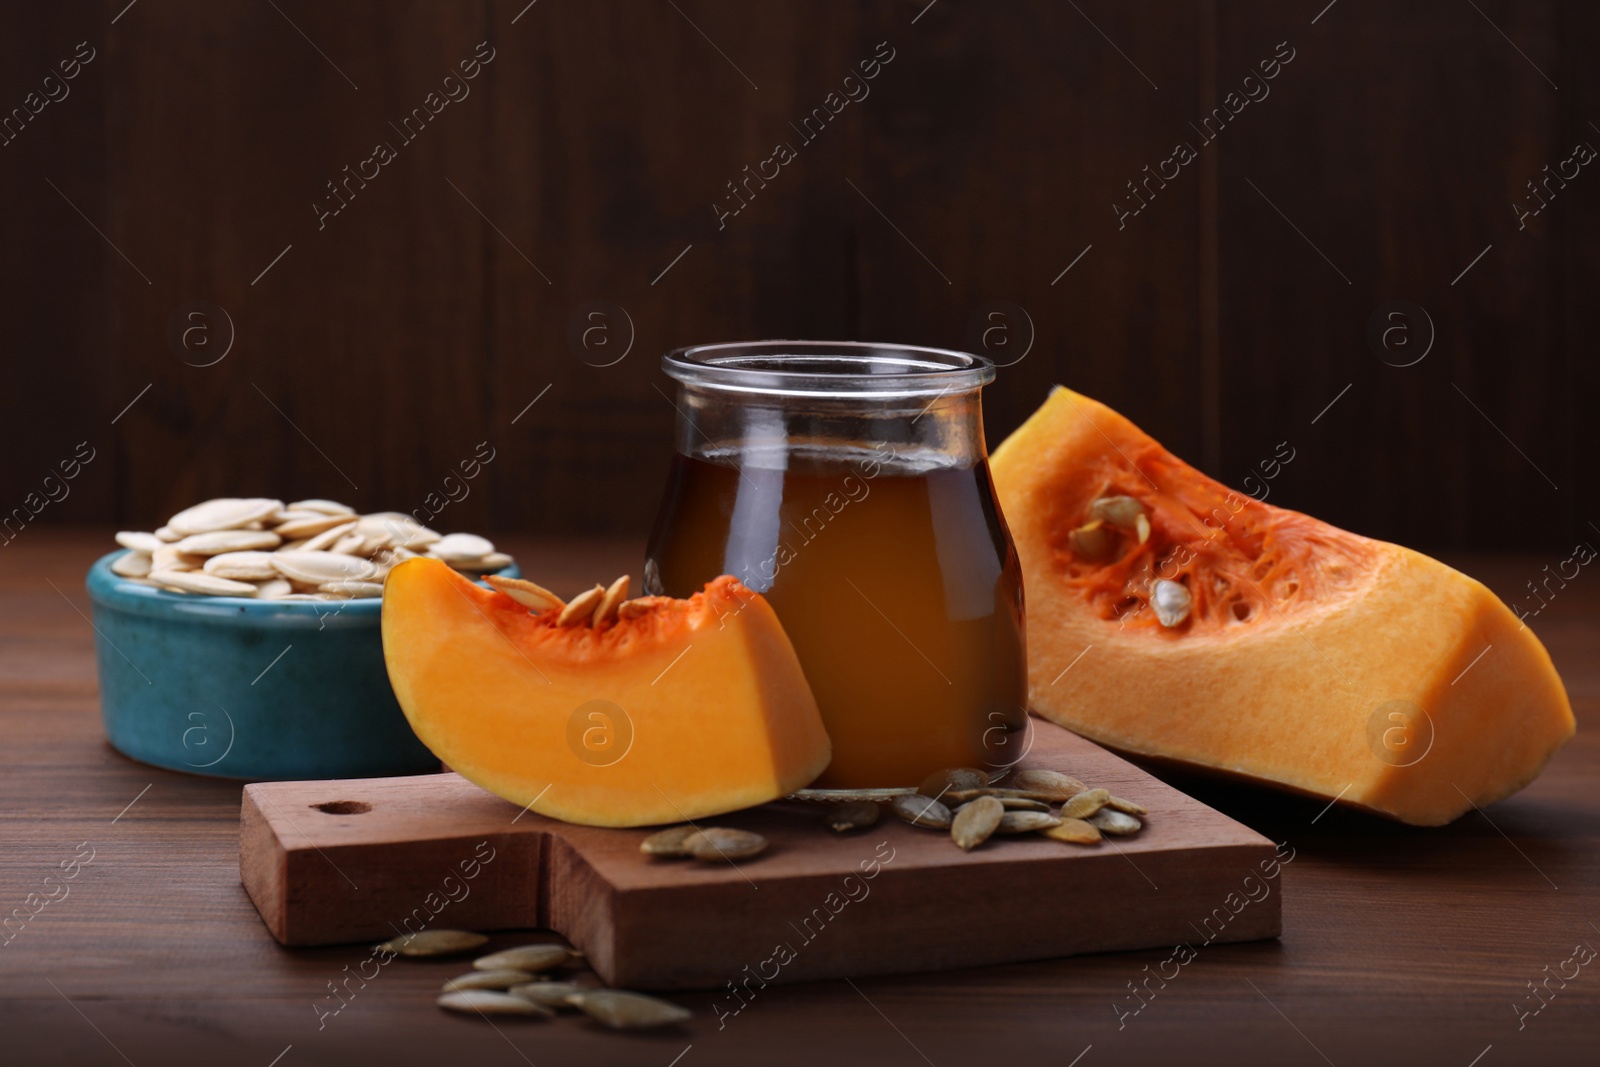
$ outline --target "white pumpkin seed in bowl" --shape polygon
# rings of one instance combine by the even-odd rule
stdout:
[[[476,581],[515,562],[487,539],[471,533],[439,534],[399,511],[362,515],[340,501],[305,499],[288,504],[269,498],[216,498],[183,510],[154,532],[118,531],[115,541],[128,551],[112,562],[111,571],[126,581],[186,594],[271,599],[351,600],[381,597],[385,575],[398,563],[421,554],[437,558]]]

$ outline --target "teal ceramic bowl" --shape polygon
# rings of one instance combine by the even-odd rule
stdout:
[[[86,581],[93,608],[102,713],[107,738],[117,750],[136,760],[176,771],[238,779],[312,779],[397,775],[439,770],[439,761],[416,739],[390,687],[383,656],[380,627],[381,599],[337,601],[271,601],[174,593],[123,579],[109,569],[121,549],[94,562]],[[519,577],[515,564],[500,574]]]

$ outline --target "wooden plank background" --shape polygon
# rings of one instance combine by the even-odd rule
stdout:
[[[882,339],[971,348],[986,310],[1009,304],[1007,363],[1032,344],[987,393],[990,443],[998,443],[1059,381],[1111,403],[1213,474],[1238,486],[1287,441],[1295,456],[1271,484],[1269,499],[1420,548],[1560,548],[1597,533],[1586,406],[1599,372],[1592,348],[1600,181],[1581,173],[1520,231],[1511,204],[1581,140],[1600,146],[1593,54],[1600,18],[1583,2],[1174,0],[978,3],[654,1],[341,4],[106,0],[0,11],[0,108],[16,107],[83,40],[97,57],[0,151],[6,344],[0,388],[0,508],[10,514],[85,439],[97,457],[34,522],[93,521],[147,527],[199,497],[232,493],[335,496],[366,508],[414,509],[487,440],[496,458],[435,524],[491,532],[642,533],[662,488],[673,417],[656,357],[682,343],[778,336]],[[1367,345],[1368,319],[1394,299],[1422,306],[1436,336],[1425,360],[1388,366]],[[486,40],[494,59],[410,142],[392,129]],[[894,56],[812,143],[792,129],[884,42]],[[1209,145],[1191,129],[1283,46],[1295,56]],[[713,203],[783,141],[797,156],[720,229]],[[1121,226],[1112,205],[1185,140],[1198,155]],[[313,206],[382,140],[397,154],[320,228]],[[225,311],[234,344],[214,366],[228,323],[208,311],[208,350],[174,345],[172,325],[195,300]],[[607,302],[607,347],[573,342],[597,302]]]

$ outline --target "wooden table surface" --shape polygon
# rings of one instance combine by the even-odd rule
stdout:
[[[94,858],[0,950],[0,1060],[8,1064],[228,1064],[470,1063],[478,1067],[603,1063],[690,1067],[717,1064],[1053,1065],[1302,1063],[1479,1065],[1593,1063],[1600,1043],[1600,964],[1578,967],[1600,944],[1600,741],[1583,728],[1537,782],[1518,796],[1442,829],[1418,830],[1245,787],[1163,776],[1294,850],[1282,876],[1284,933],[1280,941],[1205,947],[1134,1014],[1130,990],[1171,953],[1147,951],[928,974],[768,988],[719,1028],[710,992],[677,996],[697,1017],[684,1031],[620,1036],[576,1019],[491,1025],[433,1009],[436,986],[461,963],[396,961],[319,1027],[317,1006],[367,949],[283,950],[268,935],[238,882],[237,848],[240,784],[154,770],[116,755],[101,734],[84,569],[111,544],[108,531],[27,530],[0,553],[0,913],[50,890],[43,879],[75,856]],[[1600,711],[1600,578],[1580,576],[1535,620],[1584,724]],[[522,542],[508,542],[530,573],[565,593],[639,565],[640,545],[626,542]],[[1500,557],[1450,561],[1510,595],[1555,558]],[[1071,921],[1074,901],[1060,900],[1063,921]]]

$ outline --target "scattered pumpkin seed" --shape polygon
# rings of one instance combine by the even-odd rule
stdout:
[[[715,862],[721,860],[732,861],[756,856],[766,849],[768,842],[765,837],[757,833],[737,829],[711,827],[690,835],[686,842],[687,851],[695,859],[707,862]]]
[[[659,831],[647,837],[640,845],[640,851],[648,855],[675,857],[690,855],[687,845],[687,838],[699,832],[693,825],[684,825]]]
[[[514,986],[533,981],[533,975],[525,970],[502,969],[482,969],[454,977],[443,984],[442,991],[449,992],[478,989],[495,990],[506,990]]]
[[[951,828],[952,839],[964,851],[970,851],[988,839],[998,827],[1005,814],[1005,809],[998,799],[991,796],[983,796],[964,806],[953,818]]]
[[[1083,791],[1086,787],[1082,782],[1071,776],[1058,771],[1043,769],[1027,769],[1019,771],[1008,784],[1013,788],[1032,792],[1051,793],[1054,800],[1065,800]]]
[[[574,958],[574,953],[565,946],[554,944],[534,944],[521,946],[490,954],[474,961],[474,968],[481,971],[508,971],[527,972],[530,976],[567,963]]]
[[[945,802],[955,805],[962,805],[980,797],[991,797],[999,799],[1011,798],[1037,800],[1046,802],[1057,799],[1054,791],[1028,790],[1009,787],[984,787],[984,788],[955,791],[945,794]]]
[[[836,832],[846,832],[868,828],[878,823],[881,811],[878,804],[862,801],[839,804],[825,813],[823,820],[825,825]]]
[[[1138,832],[1142,827],[1140,820],[1128,814],[1108,808],[1103,808],[1087,820],[1106,834],[1125,836]]]
[[[1106,802],[1106,806],[1129,815],[1142,816],[1148,815],[1149,811],[1146,807],[1138,803],[1111,795]]]
[[[1040,833],[1055,840],[1078,844],[1093,844],[1101,841],[1101,832],[1096,826],[1085,820],[1074,818],[1063,818],[1054,826],[1043,828]]]
[[[485,935],[467,931],[443,929],[421,931],[389,940],[375,947],[380,950],[410,957],[423,957],[449,955],[465,952],[480,947],[489,940]]]
[[[1044,801],[1020,797],[998,797],[1003,807],[1008,811],[1019,811],[1050,812],[1050,804]]]
[[[616,990],[588,990],[568,995],[567,1001],[604,1025],[613,1029],[643,1029],[675,1025],[686,1021],[692,1016],[689,1011],[675,1004],[642,994]]]
[[[1110,799],[1110,793],[1104,789],[1094,789],[1081,792],[1072,797],[1061,806],[1059,814],[1062,819],[1087,819],[1106,806]]]
[[[535,981],[511,987],[507,992],[511,995],[525,999],[549,1008],[558,1010],[576,1006],[569,1003],[567,998],[574,994],[588,991],[584,987],[572,982]]]
[[[548,1007],[523,998],[496,991],[475,989],[447,992],[439,996],[436,1002],[439,1007],[464,1014],[511,1015],[554,1017],[554,1011]]]
[[[952,824],[953,815],[949,808],[941,802],[925,796],[915,795],[904,795],[894,799],[891,806],[895,814],[904,821],[918,827],[933,829],[948,829]]]
[[[1021,834],[1046,829],[1061,824],[1061,819],[1046,812],[1028,811],[1006,811],[995,831],[1001,834]]]
[[[916,791],[910,788],[825,789],[799,789],[786,799],[809,802],[840,803],[856,801],[883,802],[891,802],[897,797],[914,795]]]
[[[920,795],[939,798],[949,792],[982,788],[988,785],[989,777],[986,772],[973,768],[955,768],[936,771],[923,780],[917,790]]]

